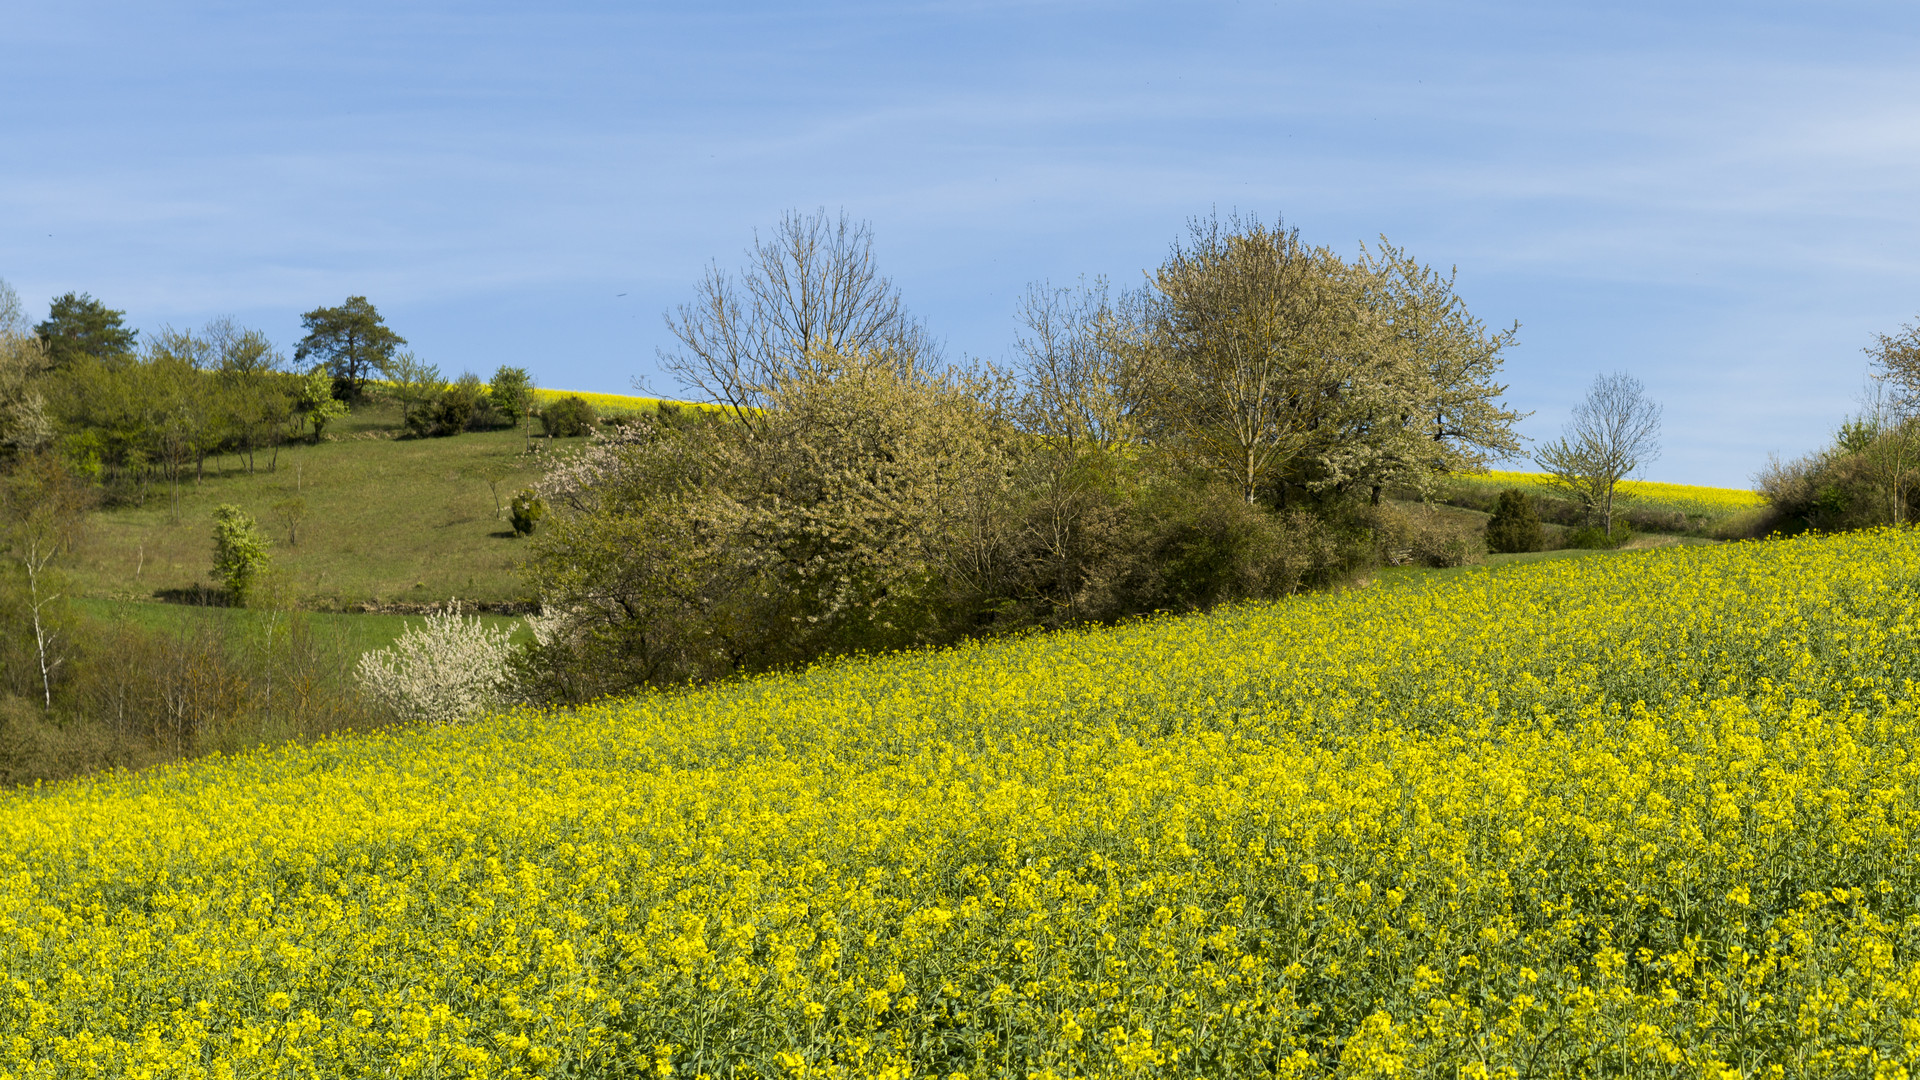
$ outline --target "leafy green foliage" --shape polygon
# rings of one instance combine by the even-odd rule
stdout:
[[[525,490],[515,495],[510,502],[509,509],[511,523],[516,536],[530,536],[547,513],[546,504],[531,490]]]
[[[38,382],[64,453],[75,466],[102,486],[110,503],[144,502],[156,480],[167,483],[169,498],[177,498],[180,480],[204,477],[206,459],[218,454],[244,453],[250,471],[260,450],[276,454],[297,419],[308,420],[313,413],[296,412],[299,402],[318,389],[304,385],[300,376],[278,372],[263,364],[222,366],[219,351],[206,337],[168,330],[156,335],[144,356],[110,364],[84,354]]]
[[[323,437],[327,427],[348,414],[348,406],[333,395],[333,380],[322,365],[316,365],[314,369],[300,379],[295,389],[296,416],[304,425],[311,425],[313,440],[317,442]]]
[[[269,563],[269,541],[251,516],[233,504],[221,504],[215,511],[213,574],[220,582],[230,602],[236,606],[247,606],[257,582]]]
[[[545,434],[555,437],[575,437],[587,435],[599,421],[594,406],[578,395],[570,395],[542,407],[540,416]]]
[[[525,369],[503,365],[497,369],[488,385],[487,395],[491,408],[498,414],[506,418],[511,426],[517,427],[531,408],[533,400],[533,390],[531,377]]]

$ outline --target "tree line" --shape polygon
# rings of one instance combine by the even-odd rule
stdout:
[[[114,503],[144,502],[157,482],[175,489],[184,476],[202,477],[209,459],[229,455],[243,460],[246,470],[277,467],[277,450],[293,440],[316,441],[379,381],[382,394],[398,402],[408,429],[420,436],[456,434],[475,426],[518,425],[532,412],[532,381],[523,368],[503,366],[486,385],[469,372],[454,380],[399,347],[406,344],[365,297],[354,296],[335,307],[319,307],[301,316],[306,332],[289,360],[262,332],[219,317],[196,331],[164,327],[145,338],[125,325],[124,314],[83,293],[55,298],[47,319],[29,328],[16,294],[0,281],[0,454],[56,452]]]
[[[1520,452],[1500,373],[1518,327],[1490,328],[1458,296],[1454,279],[1384,240],[1347,256],[1304,241],[1296,229],[1250,217],[1200,217],[1136,286],[1034,284],[1023,297],[1009,360],[953,362],[878,267],[869,226],[823,213],[789,213],[734,272],[715,265],[666,321],[675,341],[661,361],[702,404],[601,426],[587,409],[547,408],[542,421],[595,436],[514,501],[515,532],[534,534],[525,574],[537,644],[515,657],[514,693],[547,704],[807,663],[822,658],[1180,611],[1328,585],[1402,557],[1453,566],[1481,548],[1479,531],[1413,508],[1450,476]],[[198,475],[215,454],[270,470],[288,440],[320,438],[351,403],[376,395],[396,403],[411,434],[426,437],[527,418],[531,381],[518,369],[451,380],[415,357],[364,296],[308,312],[290,361],[259,332],[220,319],[199,330],[137,333],[90,295],[58,297],[46,321],[28,327],[10,290],[0,289],[0,451],[10,483],[134,501]],[[1647,421],[1638,383],[1605,381],[1558,445],[1565,480],[1604,519],[1614,483],[1649,455],[1612,409]],[[240,566],[246,522],[224,522],[222,558]],[[19,638],[22,657],[57,653]]]

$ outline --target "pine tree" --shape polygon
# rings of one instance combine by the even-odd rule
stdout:
[[[89,295],[69,293],[53,300],[48,319],[35,327],[51,367],[58,369],[68,368],[80,357],[91,357],[113,366],[133,357],[137,331],[124,327],[124,312],[111,309]]]

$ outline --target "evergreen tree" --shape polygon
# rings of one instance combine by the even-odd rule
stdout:
[[[1539,551],[1544,547],[1544,535],[1534,500],[1524,492],[1517,489],[1508,489],[1500,493],[1496,508],[1486,527],[1486,541],[1489,551],[1496,553],[1509,553]]]
[[[302,362],[311,356],[322,362],[347,397],[357,399],[363,395],[365,383],[378,372],[385,372],[397,348],[407,341],[387,326],[373,305],[363,296],[353,296],[337,307],[320,307],[304,314],[301,319],[308,332],[296,348],[295,359]]]
[[[70,292],[53,300],[48,319],[35,327],[52,368],[67,369],[80,357],[91,357],[111,366],[117,366],[132,359],[138,332],[124,327],[124,311],[110,309],[89,295]]]

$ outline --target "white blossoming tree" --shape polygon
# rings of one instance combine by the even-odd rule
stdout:
[[[362,687],[377,700],[408,720],[439,725],[458,723],[506,703],[512,690],[510,630],[490,628],[480,618],[460,615],[456,601],[442,614],[428,616],[424,628],[408,628],[392,646],[363,654],[357,669]]]

